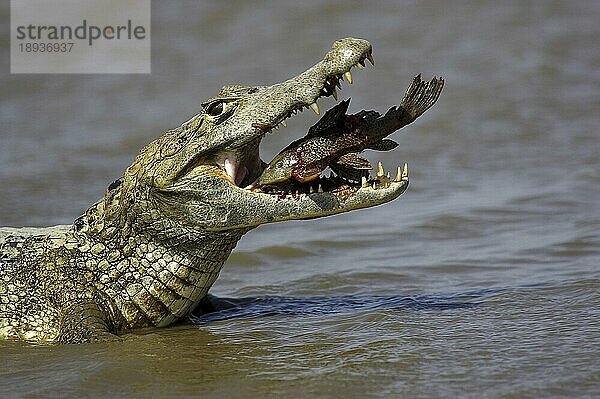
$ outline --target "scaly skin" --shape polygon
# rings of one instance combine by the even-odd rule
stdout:
[[[322,61],[298,76],[271,86],[227,86],[215,97],[202,104],[200,113],[143,148],[121,177],[109,186],[104,196],[71,225],[46,228],[0,228],[0,338],[47,342],[74,343],[114,338],[119,334],[138,328],[167,326],[187,316],[206,294],[218,275],[223,264],[242,235],[260,224],[285,220],[314,218],[385,203],[401,195],[408,185],[407,172],[384,184],[379,180],[368,187],[341,184],[326,191],[309,194],[273,195],[261,192],[260,187],[244,188],[254,184],[266,165],[258,156],[258,146],[265,133],[299,109],[311,106],[319,96],[333,95],[332,86],[353,66],[371,58],[371,46],[366,40],[347,38],[335,42]]]

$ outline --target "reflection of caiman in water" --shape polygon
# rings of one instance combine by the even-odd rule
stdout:
[[[121,177],[109,185],[104,196],[71,225],[42,228],[0,228],[0,338],[53,342],[80,342],[110,338],[120,333],[137,328],[169,325],[186,316],[205,296],[217,277],[223,264],[241,236],[259,224],[287,220],[315,218],[373,206],[393,200],[404,192],[408,184],[408,175],[405,169],[393,180],[378,176],[369,180],[361,171],[366,162],[354,154],[366,148],[391,147],[389,141],[330,147],[331,157],[310,155],[319,164],[318,169],[329,166],[341,173],[337,179],[320,178],[311,172],[308,183],[302,183],[302,174],[297,174],[291,191],[285,191],[289,181],[269,182],[269,187],[262,186],[259,179],[266,165],[259,157],[259,144],[266,133],[303,108],[311,108],[319,113],[316,102],[319,97],[336,95],[335,88],[343,79],[352,80],[350,68],[372,60],[370,44],[366,40],[347,38],[335,42],[322,61],[295,77],[271,86],[226,86],[214,97],[204,102],[198,114],[143,148]],[[329,130],[324,124],[335,114],[348,121],[339,137],[365,134],[369,127],[375,130],[375,113],[369,111],[346,117],[338,113],[348,105],[343,103],[327,114],[325,120],[317,125],[309,142],[317,137],[328,137]],[[401,124],[410,122],[436,100],[443,81],[434,79],[418,99],[428,104],[415,103],[399,113]],[[361,173],[367,184],[352,180],[353,173]],[[382,138],[400,126],[382,132]],[[311,193],[310,184],[318,188]]]

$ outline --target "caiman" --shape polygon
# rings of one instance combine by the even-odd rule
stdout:
[[[335,42],[322,61],[295,77],[271,86],[227,85],[214,97],[202,103],[199,113],[143,148],[121,177],[109,185],[103,197],[71,224],[45,228],[0,228],[0,338],[55,343],[76,343],[110,339],[132,330],[149,327],[163,327],[184,319],[206,296],[229,255],[242,235],[261,224],[288,220],[317,218],[386,203],[400,196],[408,187],[408,174],[406,170],[384,184],[363,185],[341,179],[315,178],[310,184],[321,184],[324,189],[313,192],[291,188],[289,192],[263,190],[257,181],[267,164],[259,158],[259,145],[266,134],[303,108],[311,108],[318,113],[317,100],[323,96],[336,96],[335,88],[344,80],[352,81],[351,67],[364,67],[365,59],[373,62],[371,45],[364,39],[344,38]]]

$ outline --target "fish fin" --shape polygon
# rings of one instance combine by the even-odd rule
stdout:
[[[369,123],[375,120],[381,116],[382,115],[378,112],[373,110],[366,111],[368,110],[363,110],[353,115],[362,118],[364,122]]]
[[[343,155],[336,160],[335,165],[344,168],[348,168],[358,170],[369,170],[373,168],[370,162],[366,159],[359,156],[358,153],[348,153]]]
[[[399,108],[404,109],[410,116],[411,122],[417,118],[435,104],[439,97],[445,83],[443,78],[433,78],[428,82],[421,81],[421,76],[419,73],[413,80],[408,88]],[[393,110],[389,109],[388,113]]]
[[[440,77],[438,78],[434,77],[428,82],[424,82],[419,74],[413,80],[407,89],[404,97],[399,106],[393,106],[385,113],[384,117],[397,117],[399,124],[397,130],[411,123],[415,120],[435,104],[439,97],[444,86],[444,79]]]
[[[383,139],[380,141],[369,145],[368,148],[373,150],[380,151],[389,151],[395,149],[399,144],[396,142],[390,139]]]
[[[309,138],[326,134],[328,130],[334,128],[344,121],[344,117],[347,111],[350,101],[350,97],[346,100],[342,101],[338,104],[325,112],[325,114],[318,120],[316,124],[310,127],[306,138]]]

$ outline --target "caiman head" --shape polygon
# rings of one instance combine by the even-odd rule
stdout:
[[[264,192],[256,182],[266,165],[259,157],[259,145],[267,133],[304,108],[311,108],[319,115],[317,100],[324,96],[337,96],[336,89],[344,79],[352,83],[351,67],[363,68],[367,59],[373,63],[372,48],[369,42],[361,39],[345,38],[335,42],[321,61],[296,77],[270,86],[226,86],[214,97],[202,103],[199,113],[176,129],[167,132],[160,138],[143,148],[123,177],[122,189],[129,193],[126,198],[133,204],[136,196],[152,203],[152,207],[164,217],[195,230],[221,230],[249,228],[265,223],[296,219],[309,219],[377,205],[390,201],[404,192],[408,184],[406,168],[393,179],[380,175],[375,179],[360,183],[322,177],[307,184],[286,188],[287,191]]]

